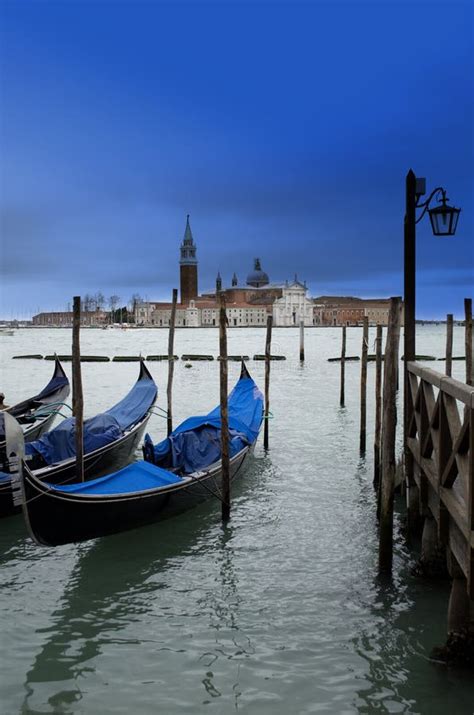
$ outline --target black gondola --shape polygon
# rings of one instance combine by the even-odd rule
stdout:
[[[70,391],[70,384],[59,360],[56,357],[54,371],[50,381],[40,393],[5,410],[18,421],[22,428],[24,436],[26,442],[35,440],[48,431],[68,396]],[[0,425],[0,470],[1,468],[1,458],[5,452],[5,433]]]
[[[89,481],[128,463],[139,445],[157,395],[157,386],[142,360],[138,380],[128,394],[112,408],[84,422],[84,478]],[[38,440],[25,445],[25,458],[29,469],[39,481],[44,480],[51,484],[67,484],[76,481],[75,441],[74,436],[74,418],[69,418]],[[0,517],[18,513],[22,509],[13,504],[10,473],[0,472]]]
[[[24,464],[13,481],[15,500],[21,503],[30,534],[38,544],[52,546],[82,541],[123,531],[151,523],[185,510],[219,491],[221,479],[220,441],[220,409],[217,408],[204,417],[192,417],[180,425],[166,440],[153,448],[149,440],[145,452],[149,460],[136,462],[113,474],[82,484],[59,486],[42,481]],[[235,479],[253,450],[263,418],[263,396],[243,365],[241,376],[229,397],[229,442],[231,478]]]

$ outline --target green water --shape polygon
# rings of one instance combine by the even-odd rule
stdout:
[[[366,461],[358,453],[359,364],[346,364],[347,408],[338,407],[339,366],[326,361],[340,351],[340,331],[334,328],[306,330],[306,362],[302,368],[298,360],[298,330],[284,329],[274,331],[274,351],[288,356],[287,362],[272,363],[270,451],[266,456],[259,441],[252,463],[234,491],[231,523],[221,527],[219,505],[212,501],[175,519],[143,529],[76,546],[42,550],[29,540],[20,517],[0,522],[1,647],[0,708],[2,715],[18,713],[72,713],[94,715],[109,713],[366,713],[473,713],[474,683],[471,676],[450,671],[429,661],[430,650],[445,638],[448,583],[425,583],[410,574],[417,555],[397,539],[393,581],[380,581],[377,576],[377,539],[372,474],[373,364],[369,365],[369,448]],[[8,402],[28,395],[47,381],[53,363],[11,361],[11,354],[69,352],[69,331],[25,330],[2,340],[2,387]],[[192,370],[176,365],[175,420],[212,408],[219,396],[218,363],[195,364]],[[83,364],[86,415],[106,408],[129,389],[139,369],[136,364]],[[166,352],[167,331],[83,331],[82,352],[111,355]],[[218,334],[212,330],[179,330],[175,352],[218,352]],[[265,335],[261,329],[240,329],[229,332],[229,353],[262,353]],[[419,329],[418,351],[439,356],[443,353],[444,329],[434,326]],[[165,405],[166,365],[149,363],[160,388],[159,404]],[[361,330],[348,330],[348,355],[360,352]],[[157,439],[164,435],[165,421],[153,416],[148,430]],[[248,363],[256,382],[263,386],[263,364]],[[456,327],[454,354],[463,354],[463,332]],[[230,384],[238,377],[239,365],[230,365]],[[455,374],[462,378],[465,363],[454,363]],[[444,363],[429,363],[442,370]]]

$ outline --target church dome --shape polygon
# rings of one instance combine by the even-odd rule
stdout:
[[[266,272],[261,269],[260,259],[256,258],[254,261],[254,270],[248,274],[246,281],[247,285],[254,287],[261,287],[269,284],[269,278]]]

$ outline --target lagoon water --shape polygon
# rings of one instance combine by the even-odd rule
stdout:
[[[359,363],[346,363],[346,409],[338,408],[339,365],[326,362],[340,352],[340,328],[306,330],[306,362],[298,364],[298,330],[275,329],[272,352],[287,355],[287,362],[271,363],[270,452],[265,455],[260,439],[252,462],[233,492],[232,519],[226,528],[221,527],[219,503],[212,501],[176,518],[143,529],[82,544],[52,549],[38,548],[27,536],[21,516],[0,521],[0,711],[2,715],[47,713],[108,714],[242,713],[279,715],[292,713],[474,713],[474,680],[469,674],[453,672],[429,661],[430,649],[444,642],[449,584],[422,582],[410,573],[417,556],[398,538],[392,582],[377,579],[377,537],[372,476],[373,400],[374,364],[369,364],[369,426],[367,459],[358,454]],[[10,360],[15,353],[70,353],[70,331],[27,329],[0,338],[2,388],[10,405],[43,387],[53,370],[52,362]],[[219,399],[218,362],[175,365],[174,420],[211,409]],[[110,406],[130,389],[138,372],[138,364],[85,363],[83,369],[86,417]],[[82,354],[166,353],[167,330],[126,330],[84,330],[81,338]],[[176,352],[218,353],[218,331],[210,329],[181,329],[176,333]],[[262,353],[264,348],[264,329],[229,330],[229,353]],[[444,326],[418,327],[418,352],[443,356]],[[160,388],[158,404],[165,408],[167,364],[147,363]],[[360,353],[361,329],[349,329],[347,355]],[[165,420],[152,416],[148,429],[156,440],[165,435]],[[263,363],[247,363],[256,381],[263,387]],[[455,356],[464,354],[463,329],[455,328]],[[229,364],[229,385],[238,378],[239,365]],[[464,362],[454,363],[454,376],[464,377]],[[444,362],[429,364],[443,371]]]

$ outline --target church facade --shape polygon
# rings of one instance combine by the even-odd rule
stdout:
[[[293,282],[271,283],[268,275],[263,269],[259,258],[254,259],[253,269],[248,274],[244,285],[239,285],[237,275],[233,274],[230,287],[224,287],[221,275],[217,273],[215,291],[198,295],[198,268],[197,251],[188,214],[183,238],[180,248],[180,301],[177,307],[176,318],[176,326],[181,327],[217,326],[219,317],[219,298],[222,293],[225,297],[227,318],[230,327],[262,327],[266,325],[267,315],[272,315],[274,326],[285,326],[298,325],[302,319],[306,325],[312,325],[314,318],[312,301],[307,295],[306,285],[295,278]],[[138,303],[135,310],[135,321],[137,325],[163,327],[169,326],[171,317],[171,303],[155,302]]]
[[[192,232],[188,214],[183,239],[180,246],[180,302],[177,307],[176,322],[177,327],[210,327],[219,325],[219,296],[224,294],[229,327],[261,327],[265,325],[268,315],[272,315],[274,327],[298,327],[302,321],[305,326],[325,326],[360,325],[367,316],[371,325],[388,323],[388,301],[384,299],[367,299],[323,296],[319,298],[309,298],[306,282],[298,280],[296,274],[293,280],[280,283],[272,283],[259,258],[254,259],[253,268],[246,277],[245,284],[240,285],[234,272],[229,287],[225,287],[221,274],[217,274],[214,291],[198,295],[198,271],[197,248]],[[171,303],[155,302],[141,302],[135,308],[135,321],[136,325],[163,327],[169,326],[171,315]]]

